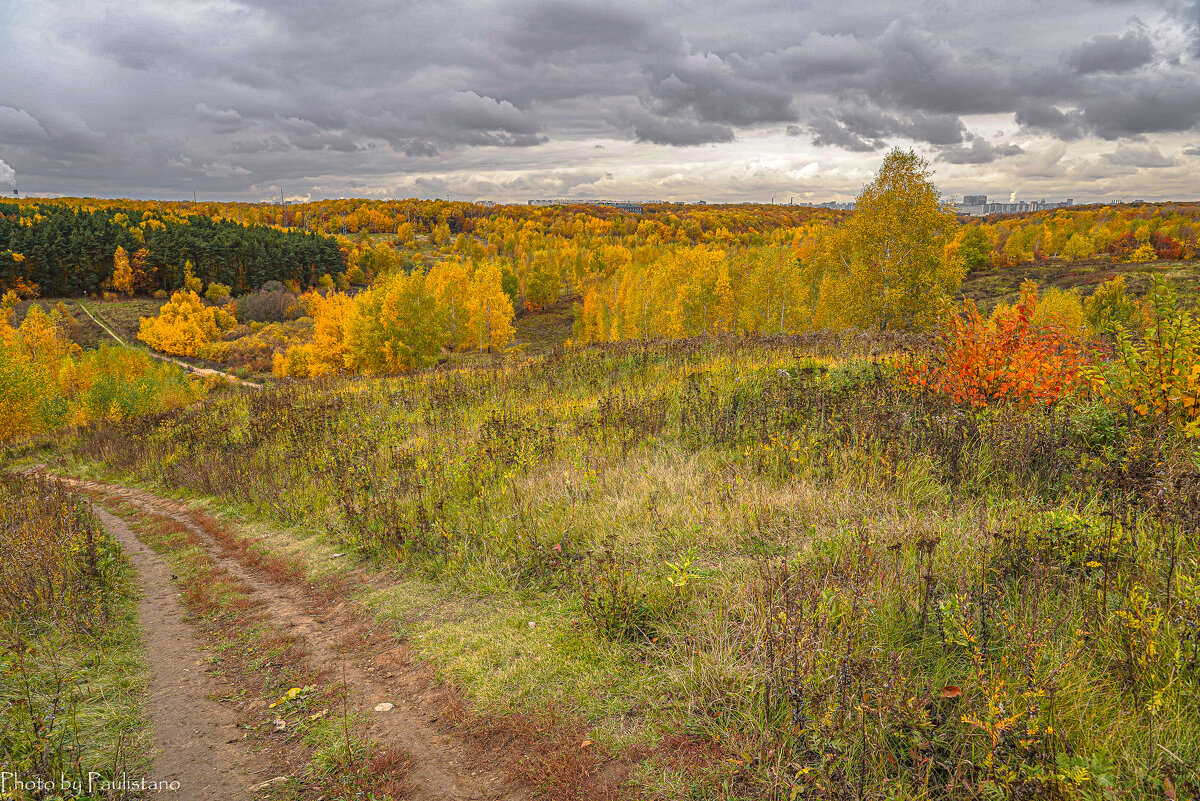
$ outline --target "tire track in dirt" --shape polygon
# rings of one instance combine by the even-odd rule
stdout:
[[[204,648],[191,627],[183,622],[183,612],[169,564],[142,543],[124,521],[102,509],[93,508],[98,519],[120,543],[136,569],[139,588],[138,616],[151,669],[147,707],[152,729],[155,752],[150,780],[166,783],[179,781],[179,789],[168,794],[179,801],[206,801],[250,798],[248,787],[261,780],[270,763],[266,758],[237,743],[241,738],[233,712],[214,699],[223,694],[221,684],[204,670],[201,658]]]
[[[230,555],[230,550],[199,525],[184,504],[166,500],[143,491],[99,482],[60,478],[64,483],[126,501],[152,514],[170,517],[196,535],[216,564],[249,590],[267,619],[303,640],[315,668],[345,681],[351,708],[363,712],[369,719],[367,736],[386,749],[400,748],[412,758],[408,776],[412,789],[407,797],[420,801],[521,801],[529,797],[523,789],[514,787],[505,774],[487,766],[486,755],[435,726],[446,712],[444,699],[428,686],[427,673],[410,662],[403,646],[396,642],[385,648],[373,648],[365,658],[358,645],[363,622],[347,600],[322,601],[292,582],[267,580]],[[395,705],[389,712],[375,712],[374,708],[383,702]]]

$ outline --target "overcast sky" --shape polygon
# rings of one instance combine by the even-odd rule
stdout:
[[[318,0],[0,0],[0,183],[8,193],[140,197],[262,200],[284,192],[289,199],[416,196],[513,201],[549,197],[801,202],[852,199],[892,145],[914,147],[932,161],[939,187],[949,195],[1092,200],[1200,198],[1200,0],[1130,2],[1086,0],[879,2],[875,0],[641,0],[637,2]]]

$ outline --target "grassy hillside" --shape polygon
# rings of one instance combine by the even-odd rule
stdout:
[[[846,334],[610,346],[493,362],[486,370],[436,370],[407,379],[303,382],[85,432],[67,460],[78,469],[216,499],[240,517],[310,533],[393,574],[388,588],[369,600],[484,714],[582,722],[587,747],[632,768],[630,786],[658,798],[1184,798],[1200,794],[1196,634],[1200,613],[1200,458],[1193,443],[1179,442],[1092,400],[976,411],[910,389],[881,356],[924,349],[923,340]]]
[[[989,267],[968,273],[961,289],[961,295],[974,300],[984,309],[990,309],[1000,302],[1013,303],[1022,282],[1032,280],[1042,286],[1077,291],[1085,299],[1100,285],[1116,276],[1124,276],[1130,293],[1142,296],[1148,291],[1155,276],[1163,277],[1175,286],[1185,304],[1194,306],[1200,299],[1200,264],[1195,262],[1161,261],[1142,263],[1115,262],[1108,257],[1074,261],[1046,260],[999,268]]]
[[[0,476],[0,656],[0,750],[9,798],[76,798],[91,794],[69,791],[70,786],[114,780],[125,771],[135,775],[150,763],[144,704],[146,668],[135,611],[137,590],[127,556],[88,510],[82,498],[54,481],[4,474]],[[25,781],[50,780],[64,792],[13,791],[13,776]]]

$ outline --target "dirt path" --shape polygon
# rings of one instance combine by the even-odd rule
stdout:
[[[147,708],[154,736],[154,770],[149,778],[161,782],[179,781],[179,789],[170,796],[180,801],[201,801],[250,798],[246,788],[262,780],[269,767],[266,759],[237,744],[241,738],[233,712],[214,699],[222,694],[222,685],[204,671],[202,657],[204,649],[191,628],[183,622],[177,589],[167,562],[144,546],[122,519],[96,507],[95,512],[105,527],[121,544],[135,566],[142,597],[139,602],[138,614],[152,671]]]
[[[231,374],[215,369],[198,367],[191,364],[159,353],[149,348],[143,348],[150,356],[161,361],[175,364],[189,372],[201,375],[214,375],[221,376],[232,382],[244,386],[261,389],[264,385],[241,379]],[[80,308],[101,328],[120,345],[129,347],[127,343],[120,337],[105,323],[88,309],[84,303],[77,302]]]
[[[427,673],[408,660],[405,647],[394,641],[363,651],[354,645],[362,621],[346,599],[322,599],[293,582],[267,578],[241,564],[233,548],[226,548],[198,524],[185,505],[138,490],[96,482],[62,479],[69,484],[124,500],[147,512],[172,518],[197,536],[217,565],[250,590],[267,619],[288,629],[290,634],[301,637],[315,667],[341,679],[344,671],[350,702],[370,718],[368,736],[385,747],[398,747],[412,758],[409,778],[412,789],[408,797],[417,801],[471,801],[487,799],[517,800],[529,797],[522,789],[512,787],[506,776],[487,763],[487,757],[437,724],[446,714],[446,699],[429,685]],[[214,741],[231,740],[224,721],[232,719],[205,708],[201,716],[177,703],[175,709],[191,723],[178,724],[164,719],[162,726],[192,725],[203,716],[205,729],[197,730],[234,771],[242,764],[231,754],[226,754]],[[164,603],[164,594],[174,603],[170,574],[160,559],[157,566],[138,567],[150,603]],[[144,622],[156,670],[162,654],[155,646],[179,635],[176,629],[150,635],[162,623],[158,612],[149,609]],[[199,674],[191,656],[161,669],[167,678],[184,669]],[[103,512],[104,523],[132,538],[125,524]],[[157,559],[134,540],[131,547],[141,557]],[[201,795],[194,798],[237,798],[245,796],[236,792],[229,794]],[[374,711],[378,704],[393,704],[389,712]],[[239,778],[238,790],[249,783]],[[161,706],[155,699],[151,709]]]

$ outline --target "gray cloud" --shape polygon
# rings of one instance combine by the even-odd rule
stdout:
[[[864,152],[884,147],[886,138],[902,137],[935,145],[950,145],[962,142],[966,134],[965,127],[957,115],[915,111],[906,116],[888,112],[863,97],[855,101],[845,102],[837,109],[819,116],[811,124],[815,144],[842,147],[853,151]]]
[[[1178,68],[1173,69],[1144,76],[1122,76],[1107,83],[1103,91],[1098,91],[1080,101],[1083,118],[1095,134],[1105,139],[1114,139],[1138,136],[1144,134],[1189,131],[1200,122],[1200,81],[1195,72]]]
[[[1025,128],[1029,130],[1048,133],[1064,141],[1070,141],[1082,138],[1086,132],[1087,124],[1080,112],[1076,110],[1063,111],[1050,102],[1033,100],[1021,100],[1016,107],[1015,120]]]
[[[712,53],[689,53],[650,70],[656,74],[649,92],[666,114],[675,115],[694,113],[703,122],[745,126],[761,123],[793,121],[797,118],[790,107],[791,95],[787,90],[754,78],[747,62],[734,58],[728,61]]]
[[[713,122],[659,115],[639,105],[617,110],[612,118],[622,127],[632,130],[637,141],[663,145],[690,146],[732,141],[735,133],[731,127]]]
[[[980,137],[975,137],[967,144],[954,145],[942,148],[937,156],[938,160],[953,164],[988,164],[1000,158],[1019,155],[1025,152],[1020,146],[1013,144],[993,144]]]
[[[26,111],[8,106],[0,105],[0,142],[12,145],[30,145],[38,143],[49,138],[47,132],[40,122]]]
[[[1175,17],[1181,21],[1192,40],[1191,54],[1200,57],[1200,4],[1193,0],[1179,0],[1170,4],[1171,10]]]
[[[1200,31],[1200,3],[1011,0],[1002,12],[969,4],[913,4],[902,17],[888,6],[860,0],[807,6],[772,0],[618,3],[613,0],[504,0],[385,4],[375,0],[176,0],[170,4],[133,0],[117,4],[44,0],[8,17],[0,31],[0,70],[13,79],[0,86],[0,156],[28,182],[50,191],[135,194],[190,193],[191,187],[249,196],[279,182],[315,187],[404,186],[436,194],[437,187],[400,181],[405,174],[448,182],[455,173],[582,168],[577,157],[603,162],[619,139],[652,164],[654,146],[717,145],[732,152],[751,137],[784,130],[791,152],[815,146],[812,158],[849,154],[868,167],[873,153],[895,142],[927,145],[942,163],[962,167],[997,163],[1016,171],[1027,153],[973,135],[973,115],[1011,116],[1028,136],[1071,142],[1092,138],[1158,147],[1156,137],[1194,135],[1200,123],[1200,65],[1179,43]],[[554,154],[587,152],[556,166],[543,162]],[[500,191],[518,191],[507,179],[490,183]],[[641,166],[619,165],[619,176]]]
[[[1102,158],[1109,163],[1120,166],[1126,166],[1140,168],[1156,168],[1173,167],[1178,165],[1178,160],[1163,155],[1158,147],[1129,145],[1121,147],[1115,151],[1103,154]]]
[[[876,45],[881,51],[882,63],[874,78],[874,93],[890,99],[900,107],[955,114],[999,112],[1010,109],[1015,95],[1014,81],[1021,73],[1015,66],[987,61],[973,53],[958,50],[928,31],[901,20],[894,23],[878,38]]]
[[[1077,72],[1083,74],[1102,72],[1118,73],[1131,71],[1150,63],[1154,57],[1154,47],[1144,28],[1136,28],[1120,36],[1106,35],[1096,36],[1067,52],[1066,63]]]
[[[845,124],[829,116],[816,118],[812,123],[809,130],[813,137],[814,144],[821,146],[839,147],[854,152],[873,152],[883,147],[887,144],[881,139],[875,138],[868,141]]]

